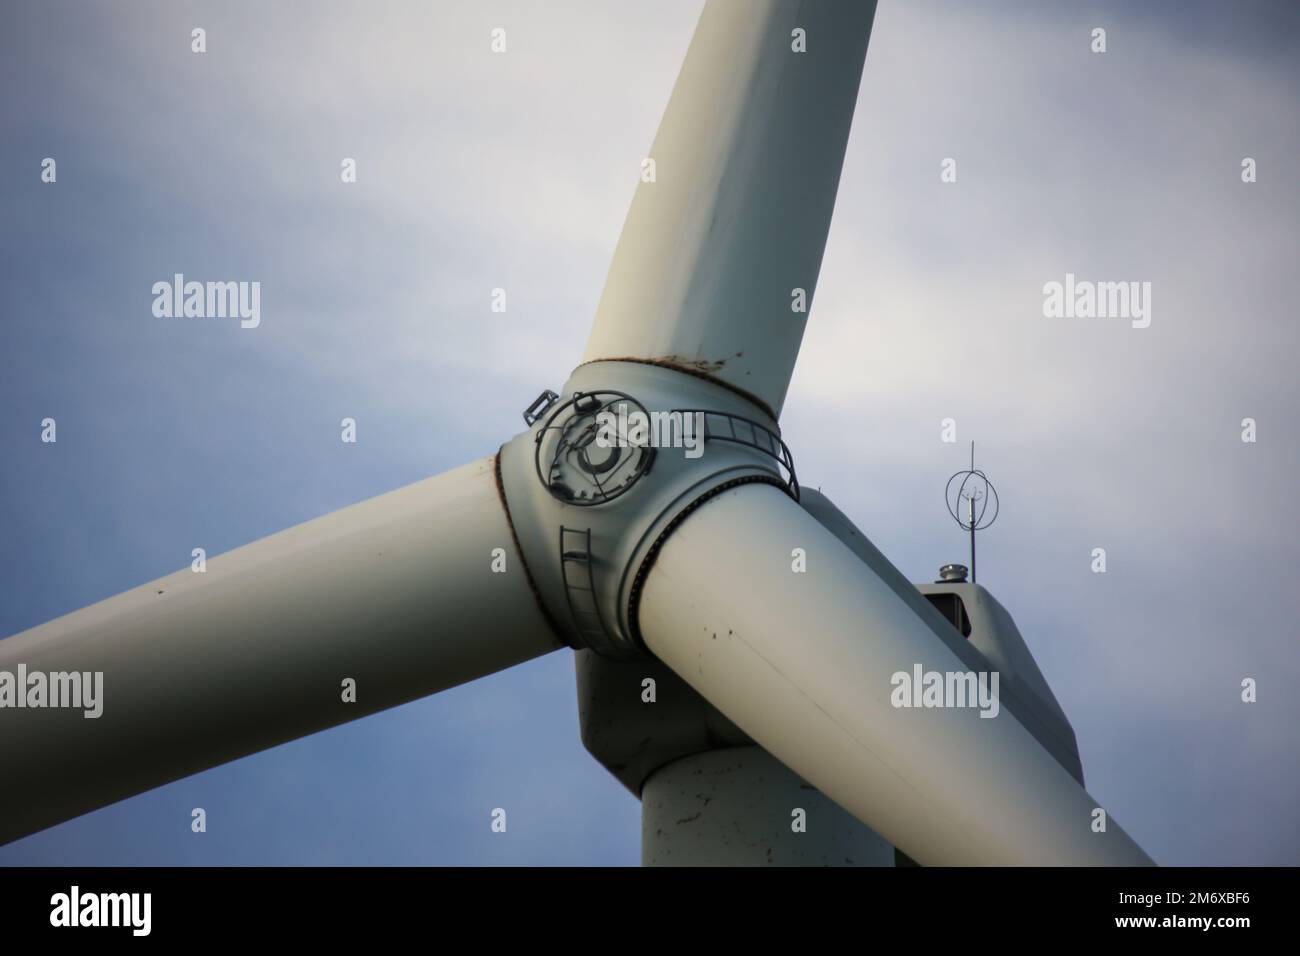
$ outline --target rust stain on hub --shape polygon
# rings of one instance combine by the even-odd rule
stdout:
[[[541,592],[527,565],[513,522],[505,491],[501,468],[501,454],[499,451],[494,457],[494,474],[497,493],[502,506],[510,533],[515,553],[520,565],[524,570],[526,580],[543,618],[555,637],[558,647],[574,647],[571,643],[563,638],[564,632],[557,627],[542,597]]]
[[[726,366],[726,359],[716,361],[703,359],[694,360],[675,355],[656,358],[646,358],[626,356],[601,358],[582,363],[581,367],[599,362],[624,362],[650,365],[672,370],[703,379],[730,391],[755,405],[773,422],[777,422],[777,416],[774,410],[762,399],[748,391],[717,377],[713,374]],[[743,354],[738,352],[737,357]]]

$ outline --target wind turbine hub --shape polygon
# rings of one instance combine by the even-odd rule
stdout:
[[[791,455],[781,440],[777,423],[751,401],[713,382],[656,365],[610,359],[579,366],[561,392],[568,400],[553,402],[529,422],[529,428],[504,446],[498,458],[501,493],[530,581],[549,620],[569,645],[616,659],[642,655],[636,613],[640,589],[661,545],[685,516],[721,490],[754,481],[776,484],[798,497]]]

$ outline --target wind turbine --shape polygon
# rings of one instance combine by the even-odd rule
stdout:
[[[1073,732],[1005,611],[981,586],[960,581],[913,587],[825,496],[800,487],[778,422],[820,267],[874,12],[874,3],[709,0],[689,48],[618,244],[585,353],[559,394],[547,390],[525,412],[527,427],[494,455],[213,557],[202,574],[186,569],[0,642],[0,671],[104,672],[103,716],[41,706],[0,710],[0,843],[227,761],[463,683],[563,647],[575,648],[583,743],[642,800],[645,862],[893,863],[895,850],[921,864],[1150,864],[1150,859],[1112,818],[1098,830],[1098,804],[1084,789]],[[988,720],[975,708],[902,709],[891,704],[891,675],[996,671],[1003,677],[1000,713]],[[603,415],[617,410],[702,425],[702,452],[595,441]],[[355,681],[355,703],[339,692],[343,681]]]

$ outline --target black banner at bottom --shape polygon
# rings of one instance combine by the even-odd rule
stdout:
[[[1038,938],[1047,930],[1067,939],[1080,935],[1201,937],[1226,942],[1243,932],[1282,930],[1295,869],[1235,868],[1083,870],[943,869],[926,868],[814,870],[660,869],[301,869],[255,868],[104,869],[0,868],[0,922],[7,940],[76,934],[77,943],[148,940],[213,942],[280,939],[333,945],[411,934],[429,940],[548,936],[566,931],[596,942],[595,930],[656,935],[679,925],[707,935],[711,928],[731,939],[786,929],[811,933],[809,942],[846,929],[860,940],[864,932],[904,926],[928,942],[949,938],[984,939],[992,928],[1001,939]]]

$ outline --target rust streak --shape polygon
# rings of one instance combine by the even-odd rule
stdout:
[[[506,517],[515,553],[520,565],[524,569],[526,580],[544,620],[556,639],[558,647],[573,647],[563,636],[564,633],[556,625],[542,597],[541,592],[527,565],[513,522],[505,491],[501,468],[501,455],[500,450],[494,457],[494,473],[497,492]]]
[[[579,367],[600,362],[624,362],[650,365],[668,369],[703,379],[728,390],[755,405],[773,422],[777,423],[777,416],[774,410],[762,399],[750,392],[710,374],[725,366],[725,360],[714,362],[706,360],[688,360],[676,355],[659,358],[642,358],[627,356],[601,358],[582,363]]]

